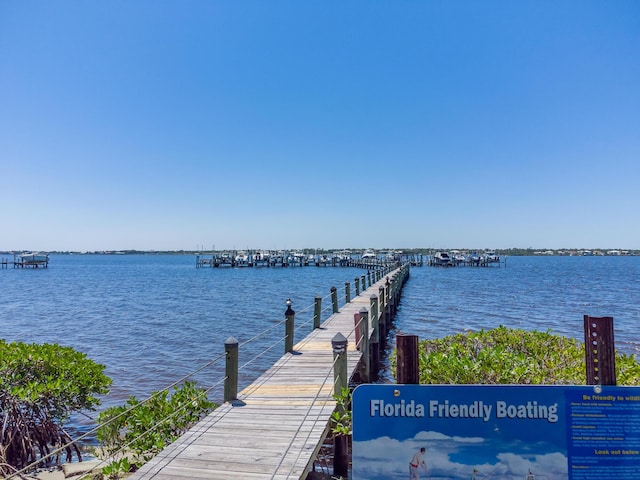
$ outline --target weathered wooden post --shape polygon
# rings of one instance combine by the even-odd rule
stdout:
[[[339,395],[342,391],[342,389],[348,387],[348,379],[347,352],[348,340],[339,332],[331,339],[334,362],[334,395]]]
[[[318,296],[315,297],[314,310],[314,319],[313,317],[314,329],[315,329],[319,328],[321,323],[321,313],[322,297]]]
[[[355,286],[356,296],[359,296],[360,294],[360,279],[359,277],[355,277]]]
[[[348,341],[339,331],[332,339],[332,344],[334,363],[334,396],[342,396],[343,389],[348,388],[348,382],[347,351]],[[348,452],[348,435],[340,434],[334,434],[334,475],[341,478],[347,478],[348,474],[349,453]],[[339,403],[336,408],[341,418],[345,413],[345,405]]]
[[[370,297],[370,304],[372,329],[371,346],[371,371],[373,372],[372,377],[376,377],[379,370],[380,346],[380,340],[378,303],[378,299],[377,295],[373,294]]]
[[[371,286],[372,284],[372,279],[371,270],[368,270],[367,274],[368,280],[368,285]]]
[[[396,378],[398,384],[419,384],[418,336],[414,335],[408,335],[398,334],[396,337],[396,350],[397,354],[396,369]]]
[[[291,308],[292,302],[290,298],[286,300],[287,309],[285,312],[285,353],[289,353],[293,352],[294,332],[294,322],[295,312]]]
[[[345,303],[350,303],[351,298],[350,295],[350,282],[345,282]]]
[[[363,293],[366,289],[367,288],[366,283],[366,276],[364,275],[362,275],[361,278],[362,291]]]
[[[335,287],[331,287],[331,294],[333,310],[333,313],[337,313],[339,312],[338,305],[337,288]]]
[[[378,306],[380,314],[380,319],[379,324],[380,330],[381,348],[384,349],[384,344],[386,343],[386,339],[388,330],[387,322],[387,318],[384,299],[385,299],[384,292],[384,286],[380,285],[378,290],[379,296],[379,302]]]
[[[388,305],[389,305],[390,293],[390,283],[388,275],[386,278],[385,285],[385,304]]]
[[[371,381],[370,370],[370,359],[369,320],[367,308],[363,307],[359,311],[359,316],[360,320],[359,324],[360,330],[360,351],[362,355],[362,369],[360,373],[362,383],[368,383]]]
[[[614,340],[613,317],[592,317],[584,314],[584,327],[586,370],[586,383],[589,385],[616,385],[617,382],[615,368],[615,345]]]
[[[231,336],[224,342],[226,361],[224,387],[224,402],[229,402],[237,399],[238,379],[238,340]]]

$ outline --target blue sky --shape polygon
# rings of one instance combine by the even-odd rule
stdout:
[[[633,1],[468,1],[132,1],[25,1],[0,3],[0,249],[81,250],[235,248],[510,248],[640,248],[640,3]]]

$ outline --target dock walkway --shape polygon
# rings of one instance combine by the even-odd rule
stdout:
[[[396,284],[403,285],[409,271],[407,266],[392,271],[345,304],[305,338],[294,346],[293,353],[287,353],[253,383],[238,394],[237,400],[224,403],[130,477],[130,480],[154,479],[159,480],[215,479],[234,480],[270,479],[277,480],[305,479],[329,430],[330,417],[335,407],[334,394],[332,338],[340,331],[348,340],[347,355],[348,372],[351,377],[356,370],[362,354],[356,349],[356,335],[354,331],[354,315],[364,308],[370,311],[372,296],[385,291],[387,297]],[[371,312],[368,320],[373,324]],[[380,307],[380,314],[386,315]]]

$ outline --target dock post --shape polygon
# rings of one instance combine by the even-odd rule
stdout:
[[[385,287],[385,304],[388,305],[389,305],[390,293],[390,283],[388,275],[386,278]]]
[[[320,327],[321,321],[321,313],[322,297],[318,296],[315,297],[314,310],[314,320],[313,318],[314,325],[314,329],[316,329]]]
[[[380,345],[379,317],[378,306],[378,298],[376,294],[372,294],[370,297],[370,303],[372,319],[371,318],[372,326],[371,349],[371,367],[374,376],[377,376],[377,372],[379,371]]]
[[[339,331],[331,340],[334,359],[334,396],[343,398],[343,390],[348,388],[347,369],[347,349],[348,341]],[[343,434],[338,434],[334,436],[334,474],[345,479],[348,475],[349,452],[348,451],[348,436]],[[345,405],[341,404],[337,404],[336,409],[341,419],[345,413]]]
[[[371,286],[372,284],[372,279],[371,270],[368,270],[367,274],[368,280],[368,285]]]
[[[418,337],[415,335],[407,335],[397,334],[396,341],[397,346],[396,377],[398,384],[419,384],[419,360]]]
[[[285,353],[289,353],[293,352],[294,330],[294,324],[295,312],[291,308],[292,302],[290,298],[286,300],[287,309],[285,312]]]
[[[586,359],[586,383],[589,385],[616,385],[617,382],[615,368],[615,349],[613,323],[613,317],[592,317],[584,314],[585,361]]]
[[[360,323],[359,321],[360,335],[360,352],[362,353],[363,367],[360,373],[362,383],[368,383],[371,381],[370,376],[370,350],[369,327],[369,314],[366,308],[362,307],[359,311]]]
[[[380,320],[379,325],[380,329],[381,349],[384,349],[384,344],[386,340],[388,331],[386,313],[385,309],[385,305],[384,286],[380,285],[378,291],[379,295],[379,299],[378,306],[380,314]]]
[[[338,302],[337,291],[336,287],[331,287],[331,294],[333,310],[333,313],[338,313],[339,311],[338,306]]]
[[[350,282],[345,282],[345,303],[350,303],[351,298],[350,295]]]
[[[363,292],[367,289],[366,282],[366,277],[367,276],[363,275],[361,277],[362,292]]]
[[[343,389],[348,387],[348,377],[347,353],[348,340],[339,331],[333,338],[331,342],[332,346],[334,362],[334,395],[340,395]]]
[[[360,279],[359,277],[355,277],[355,286],[356,296],[359,296],[360,294]]]
[[[238,340],[231,336],[224,343],[226,359],[224,389],[224,402],[229,402],[237,399],[238,379]]]

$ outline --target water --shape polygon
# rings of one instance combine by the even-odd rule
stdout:
[[[210,388],[213,400],[220,400],[224,373],[224,340],[233,335],[240,343],[240,388],[247,385],[283,354],[285,300],[291,297],[296,315],[296,341],[311,332],[314,296],[323,296],[323,321],[331,314],[330,287],[337,286],[341,306],[344,302],[344,282],[351,282],[352,295],[356,294],[353,279],[362,275],[364,270],[339,267],[196,269],[194,256],[164,255],[67,255],[51,257],[48,269],[0,269],[0,338],[12,341],[60,343],[75,348],[106,367],[106,373],[114,380],[110,394],[103,399],[103,407],[120,404],[132,394],[142,399],[154,390],[162,389],[210,361],[216,361],[194,377],[202,387]],[[505,268],[448,268],[414,267],[403,292],[394,331],[415,334],[422,338],[439,337],[460,331],[486,329],[500,325],[528,329],[547,330],[582,339],[582,316],[614,316],[616,347],[627,353],[640,353],[640,337],[634,329],[640,314],[640,257],[510,257]],[[80,429],[91,420],[77,420]]]
[[[411,269],[411,276],[404,289],[396,320],[397,332],[418,335],[421,339],[434,338],[469,330],[491,329],[500,325],[528,330],[542,330],[583,340],[583,316],[613,316],[616,347],[624,353],[640,354],[640,336],[636,330],[640,316],[640,257],[509,257],[506,268],[489,267],[485,268],[458,267],[452,268],[425,267]]]

